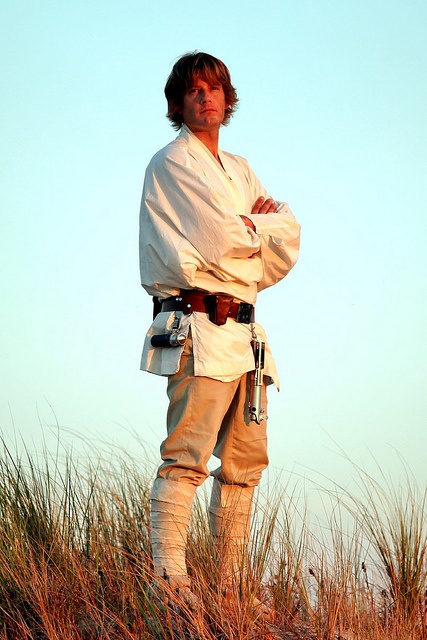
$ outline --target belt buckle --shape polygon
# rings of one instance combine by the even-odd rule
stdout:
[[[245,302],[240,302],[238,306],[236,321],[239,323],[243,323],[248,324],[252,322],[253,309],[253,305]]]

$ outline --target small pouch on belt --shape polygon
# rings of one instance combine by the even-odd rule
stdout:
[[[229,317],[230,311],[234,300],[233,297],[223,294],[209,294],[205,296],[205,303],[207,312],[210,321],[219,326],[224,325]]]

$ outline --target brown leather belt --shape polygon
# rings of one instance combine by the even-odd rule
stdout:
[[[203,312],[208,314],[210,320],[214,323],[220,326],[224,324],[229,317],[240,323],[250,323],[254,321],[254,305],[236,300],[231,296],[222,293],[216,294],[212,294],[198,290],[181,290],[179,295],[164,299],[161,303],[161,311],[181,311],[187,315],[193,312]]]

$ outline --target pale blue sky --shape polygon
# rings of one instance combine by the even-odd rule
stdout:
[[[242,104],[220,141],[223,148],[246,157],[274,198],[288,201],[303,228],[300,262],[287,280],[259,297],[258,317],[266,327],[281,373],[282,391],[270,391],[269,419],[271,476],[283,469],[304,473],[305,467],[321,470],[339,481],[346,469],[335,453],[334,439],[357,463],[366,464],[368,449],[385,470],[393,472],[399,450],[421,483],[425,483],[426,419],[426,284],[427,4],[420,0],[289,0],[156,3],[123,1],[4,0],[0,7],[1,89],[1,290],[2,312],[0,421],[7,439],[18,433],[31,451],[39,448],[42,436],[53,449],[55,415],[62,430],[61,440],[80,444],[66,430],[79,432],[99,443],[104,437],[138,453],[140,446],[128,432],[132,430],[147,444],[155,464],[158,444],[164,436],[165,380],[139,372],[140,351],[151,313],[150,301],[139,285],[137,246],[138,210],[145,167],[153,153],[176,135],[165,118],[164,82],[176,57],[190,50],[205,50],[223,59],[229,67]]]

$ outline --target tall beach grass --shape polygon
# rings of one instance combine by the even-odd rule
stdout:
[[[378,481],[353,465],[360,487],[354,495],[342,488],[329,494],[323,526],[311,525],[307,502],[299,497],[298,484],[274,487],[266,497],[258,493],[250,543],[243,573],[231,585],[227,583],[209,528],[205,491],[200,492],[194,510],[188,547],[188,564],[194,591],[201,601],[197,612],[187,610],[171,591],[163,597],[153,597],[149,536],[150,521],[149,506],[150,475],[139,462],[122,453],[110,456],[108,462],[75,463],[71,456],[60,462],[25,454],[18,457],[3,446],[0,463],[0,640],[77,640],[160,639],[241,640],[262,638],[368,640],[422,640],[427,637],[426,491],[417,487],[408,474],[404,483],[394,488],[381,474]]]

